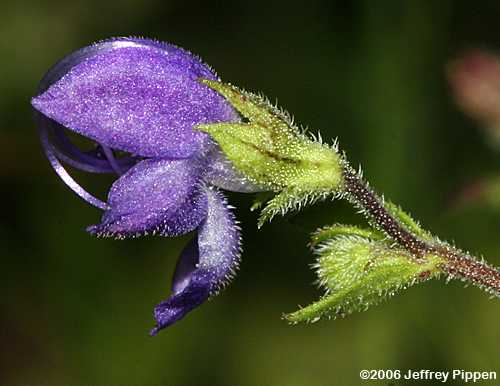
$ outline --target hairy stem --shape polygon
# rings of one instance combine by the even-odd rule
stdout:
[[[382,199],[375,194],[367,184],[350,166],[346,165],[343,171],[343,175],[348,195],[351,202],[355,205],[374,222],[374,225],[418,258],[429,252],[429,245],[411,232],[394,217],[385,207]]]
[[[443,268],[449,276],[448,277],[466,280],[481,288],[495,296],[500,297],[500,271],[494,267],[490,266],[483,261],[478,261],[465,254],[447,250],[441,255],[446,257],[447,263]]]
[[[447,245],[435,245],[417,236],[388,211],[384,205],[384,201],[370,188],[367,182],[346,163],[343,169],[343,175],[345,183],[345,187],[349,200],[371,219],[375,226],[408,251],[414,255],[417,260],[428,254],[434,253],[445,258],[446,262],[442,269],[451,278],[456,278],[468,281],[474,284],[495,296],[500,296],[500,271],[484,262],[476,260],[467,254]]]

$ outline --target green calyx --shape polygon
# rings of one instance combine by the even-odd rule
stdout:
[[[313,236],[311,244],[318,257],[316,265],[319,285],[327,292],[320,300],[284,317],[291,323],[313,322],[323,317],[332,318],[363,310],[414,284],[443,274],[448,278],[455,278],[473,283],[497,297],[499,293],[499,275],[498,270],[441,241],[422,228],[414,219],[399,207],[378,196],[358,172],[354,171],[337,149],[337,145],[329,146],[299,130],[287,114],[273,106],[265,99],[227,84],[202,79],[201,82],[223,96],[241,114],[241,121],[200,125],[196,128],[208,133],[219,145],[227,159],[249,180],[266,191],[257,197],[252,209],[262,209],[258,224],[260,226],[275,216],[314,202],[319,199],[341,197],[353,204],[368,221],[372,229],[363,229],[346,225],[336,225],[320,229]],[[497,197],[495,187],[490,194]]]
[[[273,106],[264,98],[239,89],[231,85],[204,79],[200,81],[219,93],[241,114],[243,123],[223,123],[200,125],[196,128],[209,134],[216,140],[227,157],[249,180],[278,194],[270,200],[263,210],[259,225],[279,213],[284,213],[291,209],[298,208],[303,204],[330,195],[335,195],[342,191],[342,159],[335,146],[328,146],[307,136],[298,129],[287,114]]]
[[[428,254],[417,260],[407,251],[383,239],[379,233],[350,226],[338,225],[328,228],[324,228],[313,235],[313,245],[317,245],[316,250],[318,257],[316,267],[320,286],[326,290],[326,294],[318,301],[293,313],[285,315],[285,319],[292,323],[316,321],[323,317],[332,318],[349,314],[356,311],[366,310],[369,306],[374,305],[402,290],[416,283],[437,277],[442,273],[441,267],[444,261],[442,257],[432,254]],[[324,239],[329,234],[332,238]]]

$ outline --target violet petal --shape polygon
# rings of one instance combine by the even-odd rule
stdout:
[[[238,267],[240,259],[241,248],[240,247],[241,242],[240,229],[230,207],[221,192],[209,186],[203,186],[202,188],[206,194],[208,211],[205,219],[198,229],[198,241],[199,259],[198,268],[210,272],[214,279],[212,283],[211,293],[217,292],[220,289],[231,279]]]
[[[105,210],[109,208],[108,204],[95,197],[88,192],[71,177],[58,158],[58,154],[56,149],[49,139],[49,128],[44,124],[40,124],[38,127],[39,135],[43,149],[48,160],[54,170],[69,188],[88,203],[100,209]],[[35,119],[37,119],[44,116],[36,112]]]
[[[110,43],[104,42],[84,49],[82,55],[72,54],[77,64],[71,66],[71,60],[66,60],[65,64],[49,73],[43,83],[50,83],[53,79],[57,79],[47,90],[32,100],[33,106],[43,114],[66,127],[109,147],[146,157],[185,158],[204,147],[210,141],[207,134],[191,129],[197,124],[239,120],[238,115],[221,95],[199,82],[197,78],[217,79],[215,73],[195,56],[184,50],[172,45],[140,39],[118,39]],[[105,49],[98,49],[99,44],[105,45]],[[65,74],[59,79],[60,72],[66,70]]]
[[[240,232],[233,214],[230,210],[225,199],[221,193],[210,187],[204,185],[203,189],[207,197],[208,207],[206,219],[199,227],[197,239],[190,242],[181,255],[174,274],[172,289],[173,295],[155,307],[154,314],[157,326],[150,332],[153,336],[160,330],[172,324],[182,318],[190,311],[201,304],[210,296],[218,292],[230,279],[234,274],[238,266],[240,258]]]
[[[193,275],[189,284],[183,291],[170,297],[170,298],[156,306],[154,312],[154,317],[157,323],[155,327],[151,330],[150,335],[155,335],[161,330],[171,325],[181,319],[190,311],[200,305],[207,300],[210,295],[210,282],[203,276]]]
[[[173,275],[172,286],[172,293],[175,295],[180,293],[186,288],[190,281],[192,275],[195,270],[197,265],[199,261],[199,253],[198,238],[194,237],[186,246],[183,250],[177,262],[175,270]]]
[[[199,187],[201,171],[203,167],[200,161],[194,158],[175,160],[161,160],[148,159],[140,162],[128,171],[114,183],[110,190],[108,198],[109,209],[104,213],[101,224],[89,227],[89,231],[100,236],[111,236],[120,237],[135,236],[150,233],[157,233],[167,236],[177,236],[191,231],[196,228],[205,217],[207,210],[207,200],[205,194]]]

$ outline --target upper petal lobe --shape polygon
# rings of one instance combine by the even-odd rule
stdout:
[[[144,40],[121,39],[116,41],[99,43],[107,49],[87,48],[87,54],[76,55],[76,64],[71,68],[71,61],[60,67],[68,72],[58,78],[60,69],[48,74],[44,83],[54,82],[39,95],[32,100],[33,106],[45,115],[72,130],[107,146],[146,157],[159,157],[182,158],[188,157],[205,146],[208,140],[208,135],[191,129],[197,124],[239,120],[238,115],[222,96],[199,82],[198,78],[217,79],[216,75],[194,55],[172,45]]]

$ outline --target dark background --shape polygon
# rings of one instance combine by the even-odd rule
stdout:
[[[99,220],[100,213],[70,193],[50,168],[41,151],[32,119],[29,101],[42,74],[65,54],[99,39],[123,35],[141,35],[171,42],[193,51],[215,68],[224,80],[264,94],[291,112],[298,122],[320,131],[325,139],[337,137],[355,166],[360,162],[371,185],[409,211],[436,234],[500,265],[500,213],[480,203],[459,207],[452,206],[454,194],[470,181],[500,171],[499,154],[494,152],[474,121],[465,118],[453,102],[445,78],[445,63],[470,46],[500,49],[500,3],[496,1],[321,1],[287,2],[257,1],[223,2],[146,0],[76,1],[27,0],[2,2],[0,18],[0,167],[2,210],[0,228],[0,384],[8,386],[48,385],[53,386],[273,385],[310,386],[362,384],[358,376],[360,369],[431,369],[500,370],[500,304],[475,288],[464,288],[461,283],[430,282],[417,286],[371,310],[339,320],[290,327],[279,317],[319,297],[309,265],[314,261],[307,247],[308,234],[317,227],[336,222],[363,223],[362,218],[342,202],[324,203],[256,230],[256,214],[248,211],[253,197],[235,194],[229,195],[243,226],[245,248],[240,272],[229,289],[153,339],[146,335],[153,324],[152,307],[168,294],[173,267],[187,237],[176,239],[149,238],[121,241],[95,239],[84,232],[84,227]],[[81,175],[84,184],[104,197],[109,181]]]

